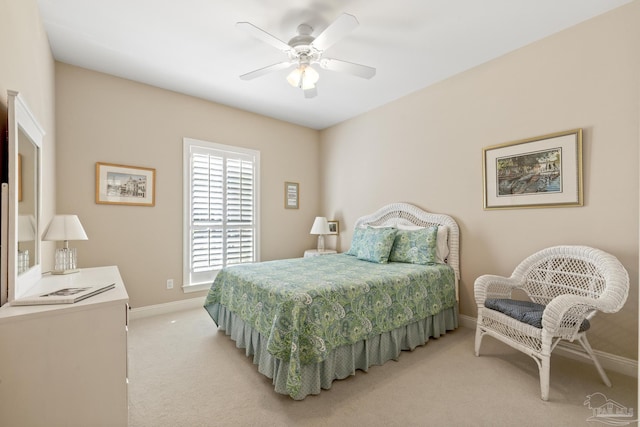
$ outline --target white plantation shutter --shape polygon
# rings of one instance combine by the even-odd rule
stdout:
[[[258,258],[257,226],[258,214],[257,208],[259,151],[245,149],[184,138],[185,173],[185,203],[185,285],[210,284],[219,270],[228,265],[257,262]]]

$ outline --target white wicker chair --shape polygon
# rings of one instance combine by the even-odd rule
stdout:
[[[509,278],[492,275],[483,275],[475,281],[474,290],[478,311],[475,345],[475,353],[478,357],[483,335],[489,335],[532,357],[538,365],[540,377],[541,398],[548,401],[549,389],[550,355],[560,340],[578,341],[586,353],[576,352],[593,361],[604,383],[611,388],[611,382],[597,359],[582,329],[583,321],[591,319],[597,311],[613,313],[621,309],[628,295],[629,279],[627,271],[615,257],[600,250],[584,246],[558,246],[542,250],[525,259],[514,271]],[[522,289],[533,302],[544,306],[540,328],[518,320],[499,311],[485,307],[487,299],[511,299],[514,289]]]

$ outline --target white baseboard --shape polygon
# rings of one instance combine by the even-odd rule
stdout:
[[[203,307],[204,303],[205,297],[198,297],[160,304],[140,307],[131,309],[129,318],[132,320],[179,311],[199,307]]]
[[[631,377],[638,378],[638,362],[635,360],[615,355],[597,350],[593,350],[604,369],[623,374]],[[555,348],[554,354],[587,363],[593,363],[582,357],[564,349],[563,346],[570,348],[581,350],[581,348],[578,344],[566,342],[563,342]],[[476,318],[464,315],[459,315],[459,321],[461,326],[467,328],[476,329]]]
[[[476,326],[476,318],[460,314],[459,313],[458,317],[460,325],[461,326],[466,328],[473,329],[475,330]]]

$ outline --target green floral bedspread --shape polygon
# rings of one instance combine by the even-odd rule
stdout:
[[[205,301],[205,307],[217,325],[220,306],[225,306],[268,339],[267,349],[273,356],[290,362],[288,389],[294,392],[300,384],[299,366],[323,361],[333,349],[377,335],[425,318],[455,305],[454,270],[445,265],[422,265],[403,263],[378,264],[360,260],[346,254],[337,254],[305,258],[272,261],[227,267],[218,274]]]

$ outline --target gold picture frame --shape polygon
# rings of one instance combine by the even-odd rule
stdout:
[[[299,184],[295,182],[285,182],[284,189],[284,205],[285,209],[299,209]]]
[[[485,210],[500,209],[583,206],[582,134],[582,129],[569,130],[487,147],[483,149],[483,197]]]
[[[155,169],[151,168],[97,162],[96,165],[96,175],[95,200],[97,204],[107,204],[140,206],[155,206]]]

